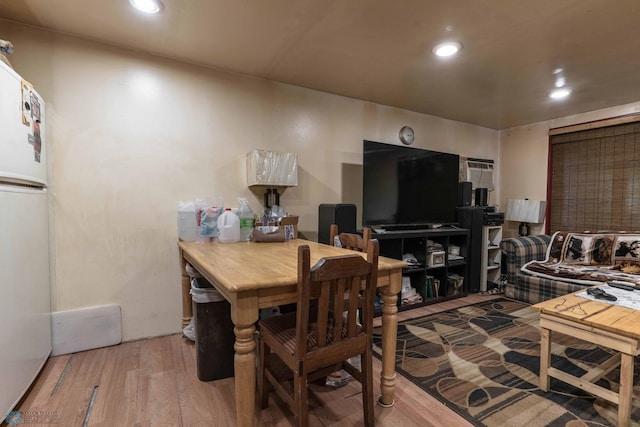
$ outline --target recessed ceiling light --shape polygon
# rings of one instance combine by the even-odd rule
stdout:
[[[437,45],[432,50],[435,55],[441,57],[448,57],[456,54],[460,49],[461,51],[462,46],[460,42],[452,41],[444,42]]]
[[[562,99],[567,97],[572,93],[571,89],[564,87],[562,88],[556,89],[550,92],[549,95],[550,98],[555,100]]]
[[[151,14],[157,13],[162,9],[162,4],[160,0],[129,0],[132,5],[137,9],[143,12]]]

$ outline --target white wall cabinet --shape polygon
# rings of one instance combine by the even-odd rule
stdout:
[[[482,257],[480,290],[485,291],[489,288],[495,287],[499,282],[501,271],[501,251],[499,246],[502,239],[502,226],[486,225],[483,228],[483,244]]]

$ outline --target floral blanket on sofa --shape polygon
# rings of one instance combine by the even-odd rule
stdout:
[[[621,232],[601,233],[587,233],[557,232],[553,235],[547,250],[546,260],[540,261],[532,261],[525,264],[520,270],[531,275],[580,284],[591,285],[613,280],[627,282],[640,285],[640,234],[634,234]]]

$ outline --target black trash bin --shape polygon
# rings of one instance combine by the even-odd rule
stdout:
[[[231,306],[205,278],[192,279],[192,293],[193,315],[195,319],[195,324],[197,371],[198,378],[202,381],[210,381],[232,377],[234,373],[234,346],[235,340],[234,327],[231,317]]]

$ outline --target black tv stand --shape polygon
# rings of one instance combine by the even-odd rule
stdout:
[[[398,307],[401,311],[467,295],[468,291],[469,269],[469,229],[453,227],[449,224],[440,228],[426,229],[427,224],[420,224],[421,229],[398,229],[394,224],[390,230],[386,225],[384,232],[377,232],[375,227],[372,237],[378,239],[380,247],[380,255],[391,258],[403,259],[410,254],[415,260],[403,271],[403,283],[414,289],[419,298],[405,298],[402,291],[398,298]],[[381,314],[376,310],[376,315]]]

